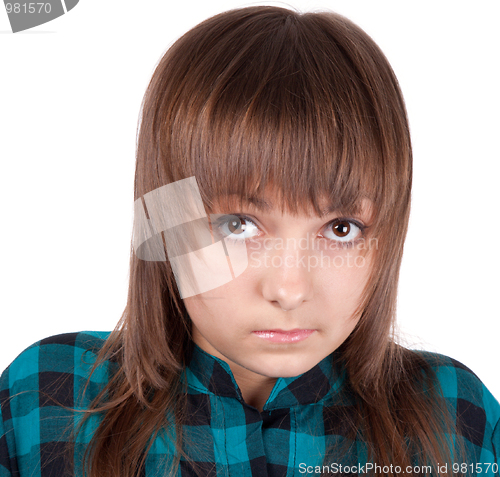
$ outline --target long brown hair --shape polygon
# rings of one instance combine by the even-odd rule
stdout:
[[[350,423],[368,444],[372,461],[382,465],[409,465],[415,455],[424,463],[450,462],[453,457],[444,437],[449,426],[430,367],[418,354],[396,345],[393,334],[398,278],[409,216],[412,175],[412,155],[408,121],[398,82],[385,56],[369,36],[345,17],[328,12],[302,14],[279,7],[259,6],[233,10],[211,17],[182,36],[163,56],[154,73],[142,103],[135,180],[135,200],[164,185],[195,175],[207,212],[218,198],[231,194],[241,200],[258,195],[269,185],[279,194],[281,208],[296,213],[308,203],[320,214],[320,199],[327,197],[337,210],[351,211],[365,198],[370,198],[375,216],[370,234],[378,240],[372,274],[363,294],[358,325],[340,348],[352,390],[358,399],[358,417]],[[141,261],[132,249],[128,301],[121,320],[101,351],[96,364],[111,359],[118,364],[117,372],[86,414],[100,413],[104,416],[87,449],[86,459],[90,476],[132,477],[138,474],[154,437],[162,429],[171,429],[181,456],[182,424],[186,400],[179,378],[191,352],[190,320],[178,291],[169,261]]]

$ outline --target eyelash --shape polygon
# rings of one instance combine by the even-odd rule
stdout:
[[[339,245],[343,248],[351,248],[358,243],[363,236],[366,228],[366,226],[358,221],[347,217],[337,217],[325,225],[324,228],[333,227],[343,222],[346,222],[357,227],[360,230],[354,240],[344,241],[331,239],[326,237],[322,237]],[[236,214],[236,213],[234,214],[228,214],[221,217],[215,222],[215,226],[221,235],[225,236],[225,239],[237,243],[243,243],[250,239],[240,239],[228,238],[230,236],[221,231],[221,226],[227,224],[231,217],[235,217],[246,222],[250,222],[258,228],[256,221],[245,215]]]

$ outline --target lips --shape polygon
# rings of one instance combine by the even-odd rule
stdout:
[[[272,342],[279,343],[293,343],[305,340],[316,330],[312,329],[299,329],[287,330],[276,329],[272,330],[261,330],[252,332],[258,337]]]

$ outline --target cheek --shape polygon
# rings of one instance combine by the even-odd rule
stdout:
[[[238,321],[234,318],[241,312],[244,298],[239,291],[247,288],[247,284],[238,284],[236,279],[224,285],[199,295],[184,299],[184,304],[191,319],[195,327],[208,332],[213,331],[215,332],[231,328]]]
[[[317,290],[322,296],[326,297],[332,307],[339,311],[352,312],[359,303],[364,289],[368,281],[372,267],[371,258],[367,255],[362,257],[359,253],[348,256],[345,253],[343,256],[337,255],[337,263],[331,266],[320,269],[315,285]]]
[[[215,314],[217,310],[213,310],[211,305],[207,305],[208,300],[202,301],[199,297],[195,296],[184,299],[184,304],[190,317],[192,322],[195,327],[202,327],[212,320],[210,318],[214,312]]]

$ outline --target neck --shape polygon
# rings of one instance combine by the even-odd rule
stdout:
[[[241,391],[244,400],[247,404],[256,408],[261,412],[278,378],[269,377],[256,374],[236,364],[230,364],[231,371]]]
[[[260,383],[245,383],[237,381],[243,396],[244,401],[251,406],[252,406],[259,410],[259,412],[262,412],[264,406],[273,388],[277,378],[272,378],[264,377],[264,381]]]

